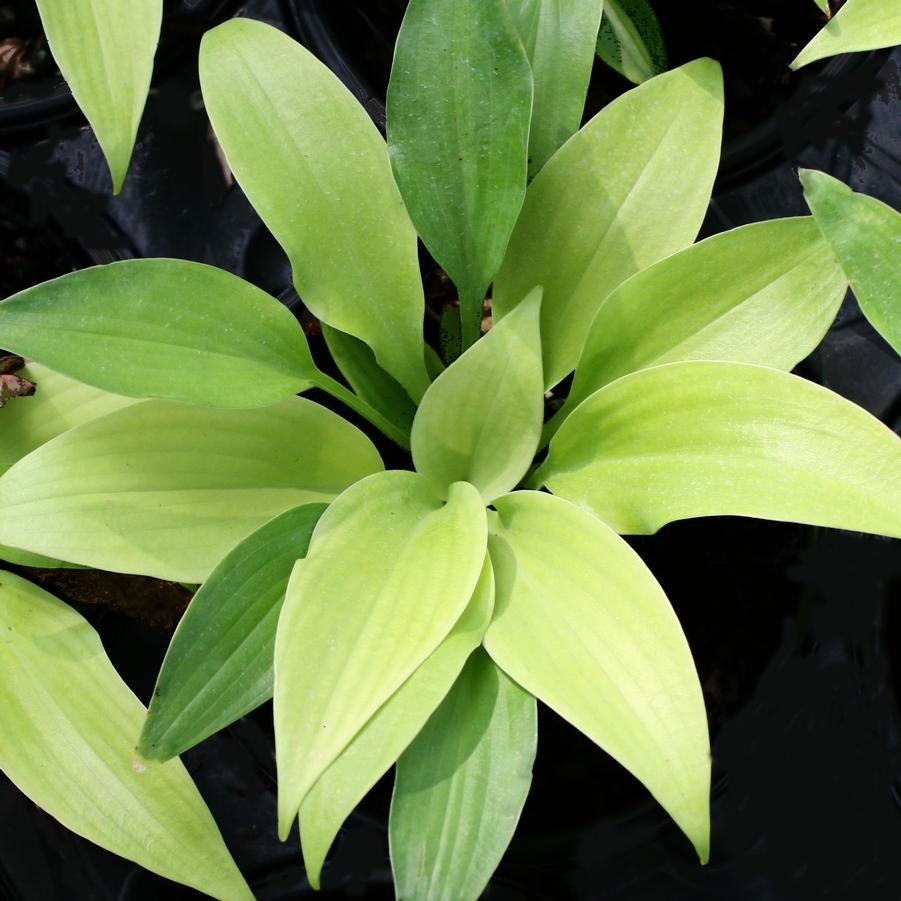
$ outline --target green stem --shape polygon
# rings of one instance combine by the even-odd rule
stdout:
[[[339,382],[327,375],[320,372],[317,376],[315,386],[319,388],[363,417],[389,438],[405,450],[410,451],[410,436],[394,424],[377,410]]]
[[[483,292],[473,295],[460,291],[461,342],[461,352],[464,352],[480,338],[484,303],[484,296]]]
[[[562,424],[568,414],[567,407],[567,402],[565,402],[544,425],[542,430],[540,442],[538,450],[542,450],[548,447],[550,442]]]
[[[522,481],[523,488],[529,490],[539,490],[543,487],[545,479],[542,472],[543,464],[535,463],[532,467],[526,474]]]

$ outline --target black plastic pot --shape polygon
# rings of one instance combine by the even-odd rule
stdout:
[[[53,123],[80,116],[77,105],[62,75],[53,66],[44,76],[12,82],[0,96],[0,139],[5,145],[46,129]],[[222,19],[237,6],[238,0],[165,0],[160,42],[156,57],[154,77],[156,81],[172,73],[198,45],[203,33]],[[16,0],[20,4],[33,6],[33,0]],[[39,28],[36,10],[33,17]]]

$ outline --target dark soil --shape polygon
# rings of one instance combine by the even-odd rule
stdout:
[[[654,3],[664,34],[671,67],[702,56],[714,57],[724,65],[726,103],[726,141],[745,136],[784,103],[793,92],[800,76],[789,71],[788,64],[825,23],[825,17],[810,0],[685,0],[681,3],[661,2]],[[380,97],[384,97],[390,72],[394,43],[406,4],[405,0],[332,0],[318,4],[320,14],[327,23],[339,50],[346,55],[349,63]],[[632,87],[631,83],[596,60],[585,115],[591,116],[612,99]],[[832,6],[836,11],[844,0],[837,0]]]

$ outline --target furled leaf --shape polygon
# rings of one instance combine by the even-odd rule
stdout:
[[[621,538],[587,511],[543,492],[517,492],[495,501],[498,517],[492,521],[489,548],[497,586],[495,614],[484,644],[496,663],[521,685],[577,727],[641,780],[693,843],[703,863],[709,855],[710,752],[704,702],[688,644],[664,592],[639,557]]]
[[[0,769],[36,804],[75,833],[154,872],[225,901],[254,898],[235,865],[208,810],[182,763],[176,760],[143,773],[133,769],[133,742],[144,718],[144,708],[114,670],[95,631],[79,614],[41,589],[10,573],[0,572]]]
[[[305,556],[314,527],[327,505],[309,504],[284,512],[250,535],[225,557],[197,592],[180,621],[163,662],[137,751],[147,760],[169,760],[271,699],[273,687],[273,658],[276,628],[288,581],[296,561]]]
[[[537,713],[535,699],[504,674],[482,650],[474,652],[452,690],[398,762],[389,826],[391,858],[397,897],[417,901],[436,899],[476,901],[484,890],[512,838],[530,787],[537,740]]]
[[[604,12],[596,47],[598,56],[609,66],[634,83],[639,84],[667,70],[667,53],[662,29],[651,4],[646,0],[604,0]]]
[[[502,320],[537,284],[544,288],[541,321],[545,385],[552,387],[575,367],[589,327],[600,304],[613,289],[636,272],[693,243],[705,214],[719,158],[722,116],[722,78],[718,64],[704,58],[650,80],[607,105],[550,160],[530,186],[493,293],[493,314]]]
[[[843,6],[804,48],[791,64],[791,68],[796,69],[820,59],[845,53],[850,53],[889,47],[901,43],[901,5],[894,0],[846,0]]]
[[[410,0],[398,37],[387,98],[387,123],[390,156],[398,186],[423,242],[457,287],[460,294],[463,348],[478,339],[486,290],[500,265],[523,200],[526,185],[529,126],[532,104],[532,79],[529,63],[503,0]]]
[[[386,145],[365,111],[335,76],[302,46],[271,26],[238,17],[207,32],[200,48],[200,78],[207,110],[230,166],[248,198],[290,258],[296,288],[311,311],[324,322],[369,344],[380,364],[418,401],[429,383],[423,360],[423,294],[419,275],[416,236],[392,176]]]
[[[541,288],[537,289],[507,317],[442,373],[426,392],[414,421],[411,444],[416,470],[430,479],[442,490],[454,482],[467,481],[477,487],[486,501],[513,488],[531,465],[540,438],[544,406],[539,327]]]
[[[529,140],[529,175],[534,176],[565,141],[578,130],[582,118],[588,84],[595,52],[596,37],[601,19],[603,0],[508,0],[508,6],[521,37],[532,68],[534,83],[534,99]]]
[[[801,175],[807,201],[818,224],[850,280],[861,309],[872,324],[901,355],[901,214],[874,198],[854,192],[844,184],[821,172],[802,170]]]
[[[545,482],[553,492],[590,509],[620,533],[647,534],[674,520],[711,515],[739,515],[849,529],[901,537],[901,439],[864,410],[824,388],[782,371],[740,363],[712,362],[678,362],[633,373],[599,390],[575,409],[552,441],[549,456],[533,483]]]
[[[129,0],[124,4],[118,0],[36,0],[50,49],[76,100],[92,127],[110,168],[114,193],[118,193],[125,178],[150,84],[162,17],[163,0]]]
[[[325,513],[316,528],[307,557],[298,563],[290,581],[278,628],[275,655],[275,730],[279,788],[279,834],[285,838],[306,794],[362,728],[441,643],[465,609],[478,580],[484,560],[486,541],[485,511],[477,490],[463,482],[453,485],[446,502],[424,477],[412,472],[393,471],[369,477],[342,494]]]
[[[20,373],[37,385],[35,396],[9,404],[0,411],[0,471],[11,466],[30,452],[68,429],[134,403],[134,399],[112,394],[78,382],[35,363],[31,363]]]
[[[402,386],[378,364],[370,348],[360,340],[323,324],[322,331],[330,352],[335,362],[355,393],[378,410],[399,428],[409,434],[416,407]]]
[[[259,289],[222,269],[182,260],[144,259],[123,261],[70,273],[26,290],[0,303],[0,330],[4,343],[24,356],[95,387],[127,396],[161,398],[228,408],[253,407],[275,403],[311,386],[317,373],[302,331],[288,309]]]
[[[154,576],[177,581],[201,583],[232,547],[275,515],[305,503],[328,501],[359,479],[382,468],[377,452],[364,434],[332,412],[306,399],[292,398],[277,405],[256,410],[232,411],[188,406],[166,401],[144,401],[67,431],[28,455],[0,478],[0,544],[103,569]]]
[[[480,644],[493,610],[494,584],[490,563],[486,556],[479,582],[465,611],[447,637],[392,697],[384,704],[316,783],[300,807],[300,832],[307,878],[314,887],[319,888],[319,875],[329,849],[347,816],[418,734],[454,683],[470,654]]]
[[[573,406],[604,385],[632,371],[678,360],[707,359],[754,363],[789,370],[816,348],[833,320],[846,293],[848,283],[811,217],[756,222],[707,239],[657,263],[620,285],[603,303],[592,324],[577,369],[568,405]]]

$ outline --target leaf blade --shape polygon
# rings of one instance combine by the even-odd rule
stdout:
[[[901,236],[901,214],[872,197],[857,193],[824,173],[803,169],[800,174],[808,204],[819,227],[828,241],[849,279],[861,309],[870,322],[897,352],[901,354]]]
[[[478,338],[485,292],[499,267],[525,193],[529,129],[532,101],[532,78],[528,62],[503,0],[410,0],[400,28],[387,96],[387,119],[389,152],[397,185],[424,244],[457,286],[460,298],[464,349]]]
[[[480,897],[512,838],[530,786],[537,739],[537,713],[535,699],[506,676],[482,650],[475,651],[451,691],[398,762],[389,823],[390,850],[397,896],[406,899],[455,899],[473,901]]]
[[[901,42],[901,9],[895,4],[887,4],[878,0],[848,0],[843,6],[800,52],[790,65],[795,70],[818,60],[844,53],[851,53],[888,47]]]
[[[488,541],[497,584],[496,613],[484,641],[487,652],[509,675],[597,743],[642,781],[694,844],[703,863],[709,854],[710,751],[703,697],[688,644],[664,592],[638,556],[620,537],[588,512],[554,496],[536,492],[515,492],[495,502],[499,517]]]
[[[0,519],[0,544],[103,569],[126,572],[200,584],[235,544],[277,514],[304,503],[328,501],[354,482],[383,466],[375,449],[363,433],[328,410],[300,397],[270,407],[243,412],[191,407],[164,401],[144,401],[78,427],[35,450],[0,478],[0,503],[6,515]],[[325,447],[335,448],[332,458],[325,455]]]
[[[679,360],[705,359],[752,363],[790,370],[816,348],[835,316],[847,290],[847,282],[811,217],[756,222],[712,237],[675,254],[637,274],[617,288],[601,306],[588,334],[567,404],[572,407],[608,383],[632,371]]]
[[[425,394],[414,421],[411,442],[415,468],[442,489],[457,481],[466,481],[476,486],[486,501],[513,488],[529,467],[539,442],[543,412],[543,388],[539,326],[541,291],[540,287],[474,346],[470,348],[438,377]],[[492,392],[490,398],[483,402],[482,395],[487,388]]]
[[[493,311],[500,320],[538,284],[544,288],[541,323],[546,387],[552,387],[575,367],[591,322],[602,300],[627,277],[693,242],[705,214],[719,158],[722,116],[722,79],[719,66],[711,60],[698,60],[645,82],[608,105],[560,149],[532,182],[494,287]],[[682,176],[687,166],[696,174],[689,180]]]
[[[162,665],[138,745],[138,753],[146,760],[166,761],[178,755],[272,698],[272,673],[276,626],[290,575],[296,560],[305,557],[314,526],[327,505],[311,504],[285,511],[248,536],[223,559],[193,598],[174,633]]]
[[[242,279],[216,267],[180,260],[138,258],[73,272],[28,289],[0,303],[0,325],[5,341],[24,355],[74,379],[109,392],[135,397],[165,399],[228,408],[253,407],[276,403],[314,385],[317,373],[303,333],[289,311],[273,298]]]
[[[494,580],[487,554],[479,581],[466,609],[449,634],[394,695],[385,703],[311,789],[300,808],[300,830],[306,874],[313,887],[318,889],[321,869],[329,849],[348,815],[413,740],[453,685],[469,656],[479,645],[490,621],[494,599]]]
[[[200,76],[204,99],[217,136],[237,180],[264,222],[285,250],[291,262],[295,286],[311,312],[330,325],[369,344],[379,362],[417,401],[429,383],[423,359],[423,295],[419,275],[415,233],[393,179],[384,141],[363,109],[335,76],[299,44],[273,27],[243,17],[225,22],[205,34],[200,49]],[[285,183],[296,187],[286,194]]]
[[[603,0],[511,0],[508,4],[528,56],[534,79],[534,96],[529,143],[529,176],[533,177],[565,141],[578,130],[582,116],[595,49],[595,36],[600,25]]]
[[[552,492],[588,508],[620,533],[649,534],[675,519],[714,515],[739,515],[901,536],[901,440],[869,413],[824,388],[787,373],[750,364],[715,362],[678,362],[633,373],[597,391],[572,412],[551,443],[550,453],[541,475]]]
[[[276,636],[275,686],[276,757],[279,776],[279,834],[285,837],[308,791],[382,705],[395,693],[450,632],[472,595],[484,562],[486,531],[484,508],[476,490],[465,483],[455,483],[445,502],[424,477],[406,471],[391,471],[363,479],[335,501],[318,524],[306,559],[296,567],[290,581]]]
[[[212,817],[180,760],[141,773],[132,769],[132,739],[144,717],[144,709],[112,667],[93,628],[74,611],[39,588],[7,572],[0,572],[0,622],[3,634],[0,644],[0,706],[6,726],[0,735],[0,767],[27,796],[72,831],[159,874],[226,901],[254,898],[227,850]]]
[[[36,0],[51,51],[77,102],[94,130],[110,169],[114,195],[119,192],[126,175],[141,117],[149,89],[162,18],[162,0],[133,0],[124,6],[114,0]]]
[[[597,41],[597,55],[609,66],[635,84],[639,84],[665,71],[667,67],[667,55],[663,33],[653,8],[647,0],[605,0],[604,13]]]

